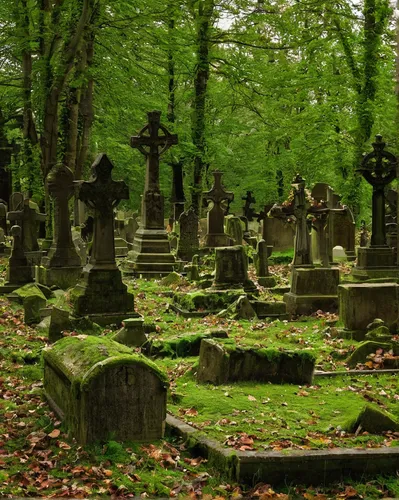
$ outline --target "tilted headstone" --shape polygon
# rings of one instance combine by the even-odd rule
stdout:
[[[234,200],[234,195],[232,192],[226,191],[223,186],[221,180],[223,172],[216,170],[213,171],[214,179],[214,183],[211,190],[203,193],[204,199],[211,203],[211,207],[207,215],[207,233],[205,239],[205,246],[213,248],[227,246],[230,244],[230,238],[224,233],[224,220],[225,212],[222,206],[222,202],[226,200]]]
[[[62,339],[44,350],[44,390],[51,406],[63,418],[70,432],[80,445],[102,441],[154,441],[162,438],[164,434],[166,413],[166,400],[168,383],[166,377],[153,362],[141,355],[133,354],[130,348],[106,338],[76,336]]]
[[[184,261],[191,261],[194,255],[198,252],[199,246],[199,239],[198,235],[199,219],[192,206],[190,209],[180,215],[179,221],[180,235],[177,248],[177,257]]]
[[[75,316],[88,316],[97,323],[102,324],[119,323],[125,318],[138,316],[133,310],[134,301],[133,295],[127,292],[127,287],[122,281],[121,273],[116,264],[115,258],[114,235],[114,209],[122,199],[129,199],[129,193],[128,188],[124,181],[113,181],[111,175],[113,165],[105,154],[100,154],[93,165],[93,176],[91,180],[80,184],[79,198],[94,211],[94,228],[91,257],[88,264],[85,268],[81,279],[71,292],[71,298]]]
[[[70,224],[69,201],[73,196],[75,191],[74,180],[74,176],[71,170],[65,165],[59,164],[51,170],[47,177],[46,182],[48,191],[54,202],[54,228],[53,241],[47,256],[42,258],[42,263],[43,267],[37,268],[37,275],[38,281],[48,286],[56,285],[61,288],[66,289],[75,285],[81,273],[82,269],[81,259],[77,252],[73,242]]]

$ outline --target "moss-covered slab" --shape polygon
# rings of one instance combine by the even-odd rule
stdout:
[[[261,349],[237,347],[233,340],[225,341],[205,340],[201,342],[199,365],[197,373],[197,380],[201,383],[211,383],[218,385],[241,381],[252,380],[276,383],[311,384],[315,365],[315,356],[307,351],[283,351],[271,349]]]
[[[375,406],[367,404],[361,410],[357,418],[347,423],[345,430],[352,433],[359,432],[368,432],[374,434],[380,434],[388,431],[397,432],[399,431],[399,422],[397,418],[389,412]]]
[[[375,353],[378,349],[382,349],[385,351],[389,350],[391,347],[390,343],[367,340],[368,341],[361,342],[356,348],[350,356],[347,361],[348,367],[355,367],[359,363],[363,363],[367,361],[368,355]]]
[[[195,312],[206,312],[206,314],[212,314],[217,313],[226,308],[241,296],[246,294],[242,288],[237,290],[215,290],[197,291],[186,293],[176,293],[173,300],[175,305],[177,305],[182,311]]]
[[[46,298],[40,289],[34,283],[30,283],[14,291],[14,295],[22,302],[24,309],[24,320],[26,324],[31,325],[40,323],[41,319],[41,311],[46,305]]]
[[[200,351],[200,347],[202,339],[213,338],[228,338],[227,332],[223,330],[217,330],[208,332],[198,333],[195,332],[191,333],[182,334],[178,336],[160,341],[159,340],[153,341],[150,348],[150,352],[152,356],[173,357],[179,357],[198,356]]]
[[[131,349],[109,339],[88,336],[66,337],[44,350],[44,388],[50,403],[59,414],[64,417],[72,435],[82,444],[103,440],[136,441],[149,441],[161,438],[164,432],[164,422],[166,414],[166,404],[167,378],[157,366],[142,355],[132,354]]]

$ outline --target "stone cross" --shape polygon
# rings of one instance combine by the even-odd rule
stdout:
[[[296,219],[296,225],[295,242],[293,266],[299,267],[312,265],[310,237],[307,221],[308,203],[306,198],[305,185],[305,180],[298,173],[291,184],[294,191],[294,215]]]
[[[24,199],[22,209],[15,211],[10,211],[6,217],[11,221],[15,221],[21,224],[23,248],[25,252],[32,252],[40,250],[39,245],[37,240],[38,232],[37,222],[44,221],[46,220],[47,215],[39,213],[36,208],[31,208],[29,199]]]
[[[224,234],[224,211],[222,205],[222,201],[227,200],[233,201],[234,197],[233,193],[225,190],[221,182],[223,172],[216,170],[213,171],[214,179],[214,183],[210,191],[202,193],[205,199],[212,202],[212,207],[208,213],[208,234]]]
[[[111,175],[113,165],[106,154],[100,154],[92,165],[93,176],[91,180],[81,184],[79,191],[79,199],[94,210],[94,230],[91,257],[89,263],[92,269],[116,269],[114,238],[114,209],[122,199],[129,199],[129,192],[128,187],[124,181],[113,181]]]
[[[178,136],[170,133],[160,122],[161,111],[153,111],[148,113],[148,124],[143,127],[137,136],[131,137],[131,148],[137,148],[147,159],[142,218],[144,229],[164,229],[164,215],[163,196],[160,190],[159,181],[159,158],[164,153],[173,145],[178,144]],[[162,134],[158,134],[161,130]]]
[[[47,260],[49,267],[61,267],[80,266],[81,262],[80,258],[76,251],[72,238],[70,223],[69,207],[68,204],[69,200],[75,193],[74,176],[71,170],[65,165],[60,164],[51,170],[47,177],[46,184],[50,195],[54,201],[54,229],[53,242],[48,254]]]
[[[254,216],[255,216],[255,211],[253,207],[250,206],[255,203],[256,203],[256,199],[252,195],[252,191],[247,191],[245,197],[244,195],[241,199],[246,202],[243,208],[243,215],[249,220],[247,221],[252,221]]]
[[[376,141],[372,144],[374,151],[368,154],[364,157],[360,167],[356,171],[362,174],[366,181],[373,186],[372,205],[372,230],[370,247],[387,247],[385,220],[385,203],[384,188],[393,181],[396,176],[397,164],[397,160],[395,156],[388,151],[384,151],[385,145],[381,135],[376,135]]]

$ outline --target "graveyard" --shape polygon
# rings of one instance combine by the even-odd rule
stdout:
[[[282,1],[151,0],[22,0],[0,3],[0,498],[50,498],[305,499],[309,500],[399,498],[399,140],[399,12],[391,1],[292,2]]]

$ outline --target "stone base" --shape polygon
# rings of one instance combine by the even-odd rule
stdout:
[[[339,309],[340,321],[342,321],[345,329],[351,331],[361,330],[366,332],[367,325],[371,323],[374,319],[379,318],[383,320],[388,327],[397,321],[399,309],[398,307],[399,287],[396,283],[355,283],[342,285],[338,286],[339,302]]]
[[[256,314],[259,319],[270,318],[279,319],[281,320],[288,319],[288,315],[286,309],[286,304],[283,302],[269,302],[263,301],[251,300],[250,303],[254,310],[255,310]]]
[[[87,314],[83,317],[87,318],[94,323],[103,327],[110,325],[114,325],[121,326],[123,321],[127,319],[136,319],[140,320],[141,316],[135,312],[126,313],[101,313]],[[72,321],[79,318],[71,317]]]
[[[118,258],[122,258],[127,256],[129,251],[128,246],[126,241],[122,238],[117,237],[114,241],[115,243],[115,256]]]
[[[393,249],[388,247],[358,247],[357,258],[358,260],[356,268],[361,269],[386,268],[395,267],[394,254]]]
[[[34,282],[33,270],[31,266],[8,266],[6,274],[6,285],[10,284],[10,286],[18,285],[16,287],[20,287],[27,283]]]
[[[355,251],[344,251],[346,252],[346,256],[348,261],[352,262],[356,260],[356,255]]]
[[[175,263],[175,259],[170,250],[170,245],[167,234],[165,230],[152,230],[140,228],[137,231],[134,239],[133,250],[129,252],[126,258],[123,262],[122,267],[125,274],[134,274],[143,277],[151,278],[152,277],[159,277],[167,275],[174,271]]]
[[[123,322],[123,328],[116,333],[111,339],[124,345],[133,347],[137,346],[139,347],[146,343],[147,339],[146,335],[144,331],[144,320],[142,316],[138,314],[138,317],[132,318],[126,318]]]
[[[326,312],[336,312],[338,308],[338,295],[298,295],[291,292],[284,294],[283,299],[286,304],[288,315],[309,315],[319,310]]]
[[[139,316],[134,311],[134,299],[133,294],[127,292],[127,286],[122,282],[122,278],[120,270],[116,268],[106,269],[92,269],[89,264],[84,270],[81,278],[77,285],[69,292],[73,310],[73,315],[78,317],[87,316],[93,321],[102,325],[114,323],[120,323],[123,319]]]
[[[35,281],[49,287],[53,286],[57,286],[61,289],[65,290],[72,287],[76,285],[82,273],[82,267],[67,267],[47,268],[43,266],[35,266]]]
[[[272,276],[268,276],[266,277],[258,277],[258,281],[259,285],[264,287],[267,288],[271,288],[275,286],[276,284],[276,279]]]
[[[28,263],[28,264],[33,266],[36,265],[40,265],[43,254],[43,253],[41,250],[39,251],[25,252],[25,255],[27,259]]]
[[[356,279],[354,280],[362,281],[380,279],[384,279],[391,280],[399,278],[399,267],[374,268],[372,269],[361,269],[354,267],[351,272],[351,275]]]
[[[227,234],[223,233],[221,234],[206,234],[205,239],[205,247],[212,248],[221,247],[232,246],[234,242]]]

